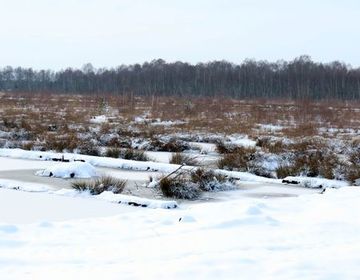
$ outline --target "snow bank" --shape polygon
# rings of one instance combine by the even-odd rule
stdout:
[[[91,164],[84,162],[71,162],[67,163],[62,163],[55,165],[43,170],[36,172],[36,175],[46,177],[69,178],[89,178],[98,176],[98,175],[95,169]]]
[[[239,179],[237,180],[248,182],[254,182],[273,183],[281,183],[281,181],[282,180],[263,177],[253,174],[247,172],[235,171],[229,171],[220,169],[216,169],[215,171],[220,174],[222,174],[230,178]]]
[[[109,191],[106,191],[98,195],[92,195],[88,192],[84,191],[80,192],[74,189],[65,189],[65,188],[58,190],[48,185],[35,183],[27,183],[19,181],[14,180],[0,179],[0,188],[7,189],[15,190],[25,192],[40,192],[45,193],[51,195],[57,195],[77,198],[80,197],[88,199],[97,199],[103,201],[133,206],[145,207],[154,209],[158,208],[169,209],[173,209],[178,207],[177,201],[173,201],[150,199],[144,198],[127,195],[119,194],[115,194]]]
[[[121,204],[125,204],[135,206],[154,208],[173,209],[178,207],[177,203],[174,201],[166,201],[150,199],[143,198],[132,196],[120,194],[115,194],[111,192],[107,191],[105,191],[95,197],[99,199],[107,201]]]
[[[171,172],[177,169],[179,165],[163,163],[151,162],[152,161],[143,162],[131,160],[119,159],[112,158],[91,156],[71,153],[57,153],[51,152],[29,151],[24,150],[20,149],[0,149],[0,156],[14,158],[28,159],[35,160],[51,160],[55,158],[61,159],[63,157],[68,160],[72,161],[77,160],[82,160],[94,166],[113,168],[133,170],[142,171],[148,171]]]
[[[311,188],[338,188],[342,187],[349,186],[349,183],[344,181],[326,179],[322,178],[299,177],[297,177],[293,176],[289,176],[283,179],[283,183],[290,182],[290,184],[297,184],[302,187]]]
[[[113,203],[129,205],[131,206],[144,207],[156,209],[157,208],[169,209],[173,209],[178,207],[177,201],[171,201],[150,199],[133,196],[130,195],[116,194],[110,191],[105,191],[98,195],[92,195],[88,192],[80,192],[76,190],[72,189],[60,189],[60,190],[49,192],[52,194],[73,197],[83,197],[91,199],[96,199]]]
[[[35,183],[30,183],[26,182],[26,183],[14,180],[2,179],[0,179],[0,188],[11,189],[29,192],[48,192],[54,189],[51,186],[43,184]]]

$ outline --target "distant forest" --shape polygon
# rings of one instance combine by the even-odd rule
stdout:
[[[226,96],[236,98],[280,98],[303,99],[340,99],[347,100],[360,99],[360,68],[355,69],[341,62],[321,63],[314,62],[307,56],[301,56],[290,62],[282,61],[274,62],[247,60],[240,64],[235,64],[224,61],[216,61],[194,65],[182,62],[167,63],[161,59],[155,60],[141,64],[125,65],[110,69],[104,68],[96,69],[90,64],[86,64],[80,69],[74,69],[70,68],[58,71],[44,70],[34,70],[30,68],[15,68],[8,66],[0,69],[0,92],[38,93],[87,94],[121,94],[180,96]]]

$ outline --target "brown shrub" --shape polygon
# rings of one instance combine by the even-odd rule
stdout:
[[[222,158],[218,160],[217,164],[218,168],[223,169],[234,170],[247,171],[249,168],[249,162],[255,158],[255,154],[256,150],[255,148],[237,147],[235,151],[236,152],[225,154],[224,154]]]
[[[195,158],[193,156],[182,153],[175,153],[171,156],[170,163],[174,164],[183,165],[188,165],[193,166],[197,164],[197,162]]]
[[[276,170],[276,175],[278,179],[282,179],[289,176],[293,176],[296,175],[294,171],[293,167],[284,165],[280,165]]]
[[[76,134],[72,133],[65,135],[60,135],[59,137],[58,133],[51,132],[46,135],[44,148],[47,150],[54,150],[58,152],[62,152],[65,150],[74,151],[72,150],[76,149],[79,143],[79,140]]]
[[[278,178],[283,178],[287,176],[291,176],[304,175],[310,177],[314,177],[321,176],[328,179],[334,179],[335,174],[335,169],[341,164],[338,158],[335,154],[331,153],[325,154],[321,151],[309,151],[307,152],[296,153],[294,158],[292,162],[289,166],[279,166],[276,171]]]
[[[197,185],[191,182],[181,175],[177,175],[179,176],[168,176],[163,178],[159,180],[160,189],[165,197],[169,197],[179,199],[190,199],[190,200],[198,198],[200,194],[200,191]]]
[[[95,156],[100,156],[101,154],[99,148],[90,142],[87,142],[83,143],[78,147],[80,155],[81,154]]]
[[[130,160],[143,161],[149,161],[149,159],[147,155],[146,155],[144,151],[132,149],[123,149],[122,151],[121,149],[120,157],[124,159]]]
[[[223,184],[227,181],[226,177],[223,175],[216,173],[212,170],[208,170],[201,168],[199,168],[194,171],[192,171],[190,175],[191,177],[191,181],[199,185],[199,188],[204,191],[208,191],[212,189],[214,189],[214,184],[222,183]]]
[[[279,140],[272,142],[270,137],[259,137],[256,142],[256,146],[260,147],[265,151],[276,154],[279,154],[287,151],[288,147],[288,146],[283,143],[283,141]]]
[[[26,142],[28,143],[24,143],[21,148],[25,150],[32,150],[34,146],[34,143],[32,142]]]
[[[150,144],[154,150],[172,152],[179,153],[184,151],[190,149],[190,148],[189,144],[183,141],[175,139],[171,139],[168,141],[164,141],[154,138]]]
[[[109,148],[108,150],[107,148],[105,155],[106,157],[119,158],[120,154],[121,154],[121,150],[117,148]]]

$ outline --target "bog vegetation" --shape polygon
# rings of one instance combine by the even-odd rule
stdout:
[[[124,95],[119,96],[109,95],[75,95],[0,93],[0,147],[47,151],[68,152],[97,156],[103,156],[144,161],[153,160],[147,151],[161,151],[173,153],[169,159],[171,163],[192,166],[199,165],[207,168],[249,172],[257,175],[274,178],[283,178],[290,175],[300,175],[354,181],[360,177],[360,101],[324,100],[320,101],[276,99],[272,100],[259,99],[243,100],[228,98],[194,97],[190,98]],[[207,151],[195,150],[193,142],[209,143],[216,146],[215,160],[203,163],[201,159]],[[168,185],[176,191],[184,178],[180,176],[175,182],[164,180],[164,186]],[[239,144],[238,139],[244,139],[251,142],[250,146]]]
[[[102,176],[104,177],[97,178],[93,180],[81,181],[76,181],[72,182],[72,187],[77,190],[80,191],[88,191],[93,195],[97,195],[105,191],[111,191],[116,194],[117,194],[121,193],[124,189],[126,185],[126,180],[124,180],[109,176]]]

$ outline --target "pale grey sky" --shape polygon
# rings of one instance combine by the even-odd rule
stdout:
[[[173,61],[179,60],[193,63],[224,59],[237,63],[247,58],[274,61],[281,59],[289,60],[306,53],[317,61],[341,60],[356,67],[360,66],[360,0],[169,0],[8,0],[0,0],[0,68],[6,65],[58,69],[68,67],[80,67],[89,61],[96,67],[109,67],[125,64],[148,61],[157,58]]]

